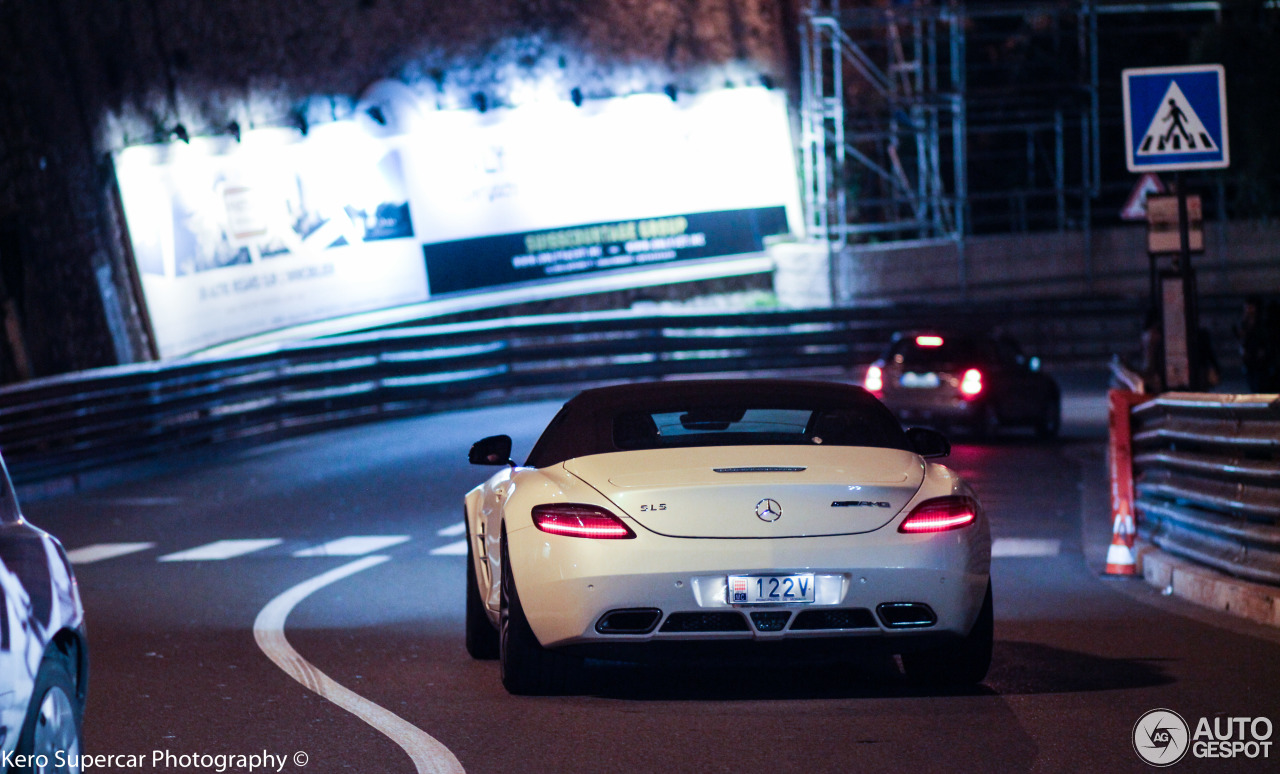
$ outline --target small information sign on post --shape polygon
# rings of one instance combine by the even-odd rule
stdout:
[[[1148,225],[1148,252],[1152,254],[1164,254],[1179,253],[1181,249],[1181,241],[1178,196],[1174,195],[1149,196],[1146,205],[1146,217]],[[1189,250],[1194,253],[1204,252],[1204,235],[1201,196],[1192,194],[1187,196],[1186,205],[1188,220]]]

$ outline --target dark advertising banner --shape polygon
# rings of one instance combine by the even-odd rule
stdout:
[[[566,228],[476,238],[422,246],[431,295],[475,290],[532,281],[556,279],[592,272],[647,266],[665,262],[760,252],[764,246],[764,237],[789,231],[784,206],[701,213],[583,225]]]

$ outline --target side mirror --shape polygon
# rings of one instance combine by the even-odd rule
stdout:
[[[949,456],[951,452],[951,445],[943,434],[933,429],[920,427],[912,427],[905,431],[909,442],[916,453],[923,457],[930,458],[940,458]]]
[[[506,435],[495,435],[480,440],[473,444],[468,455],[469,463],[477,465],[514,465],[511,459],[512,439]]]

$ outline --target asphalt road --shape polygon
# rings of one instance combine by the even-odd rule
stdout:
[[[981,445],[959,442],[949,463],[971,478],[994,520],[995,663],[983,688],[962,692],[930,692],[904,683],[892,662],[847,669],[733,667],[693,672],[593,668],[581,696],[512,698],[500,686],[496,662],[471,662],[462,642],[461,495],[488,473],[464,463],[468,444],[486,434],[508,432],[522,454],[557,407],[552,403],[475,410],[344,429],[198,462],[176,458],[172,472],[88,493],[26,502],[27,518],[57,534],[74,554],[89,623],[93,680],[85,727],[87,753],[119,756],[109,771],[219,771],[219,755],[271,754],[288,758],[255,771],[413,773],[416,764],[393,738],[296,681],[263,654],[254,637],[255,620],[288,589],[368,556],[388,557],[296,598],[283,629],[313,685],[318,671],[444,746],[468,772],[1146,771],[1132,746],[1135,723],[1151,709],[1173,709],[1192,725],[1235,717],[1280,719],[1280,639],[1275,632],[1195,609],[1139,582],[1098,576],[1109,532],[1103,449],[1105,408],[1100,391],[1068,392],[1065,437],[1051,444],[1016,435]],[[1276,770],[1272,759],[1208,759],[1187,755],[1172,771]]]

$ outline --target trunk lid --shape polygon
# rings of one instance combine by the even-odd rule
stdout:
[[[669,536],[699,538],[772,538],[851,534],[874,531],[891,521],[915,494],[924,479],[924,462],[913,453],[890,448],[798,446],[754,446],[648,450],[586,456],[564,462],[565,468],[605,495],[624,513],[648,529]]]

